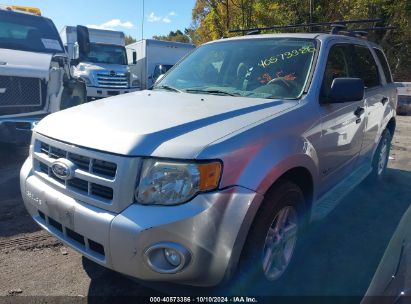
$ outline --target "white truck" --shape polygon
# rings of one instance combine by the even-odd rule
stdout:
[[[129,59],[133,53],[137,56],[137,62],[129,62],[131,75],[137,76],[139,82],[139,86],[141,90],[147,89],[151,87],[160,75],[164,74],[182,58],[192,51],[196,46],[192,44],[151,39],[144,39],[126,46]]]
[[[49,19],[42,16],[39,9],[28,7],[0,5],[0,143],[15,144],[22,144],[29,143],[33,126],[42,118],[50,113],[86,102],[86,89],[83,81],[73,78],[70,72],[70,63],[54,23]]]
[[[397,85],[398,98],[397,113],[399,115],[407,115],[411,114],[411,82],[398,82]]]
[[[78,27],[72,26],[65,26],[60,32],[60,34],[63,44],[73,63],[73,75],[84,80],[87,87],[87,96],[89,100],[122,94],[134,91],[138,89],[138,79],[132,76],[129,69],[127,55],[125,47],[125,37],[123,32],[117,31],[105,30],[81,27],[86,36],[85,49],[80,51],[77,33]],[[131,61],[135,62],[136,58],[135,53],[131,52]]]

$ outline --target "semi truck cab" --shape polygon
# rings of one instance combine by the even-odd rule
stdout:
[[[79,27],[69,26],[65,26],[60,33],[64,46],[69,55],[72,60],[73,65],[73,75],[81,79],[86,83],[87,89],[87,96],[89,100],[107,97],[131,92],[139,89],[139,81],[137,77],[131,74],[128,65],[127,53],[125,47],[125,37],[123,32],[117,31],[103,30],[84,27],[80,27],[85,37],[84,47],[80,48],[78,33]],[[132,54],[133,61],[135,61],[136,55]]]
[[[30,140],[32,127],[43,117],[51,113],[83,103],[86,97],[84,82],[71,77],[69,60],[54,24],[51,20],[42,16],[39,9],[29,7],[0,5],[0,143],[28,144]]]

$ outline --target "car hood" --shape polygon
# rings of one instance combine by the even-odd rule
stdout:
[[[140,91],[95,101],[49,115],[36,126],[35,131],[49,137],[75,145],[118,154],[134,156],[150,156],[193,159],[209,144],[227,135],[267,117],[278,113],[296,105],[297,101],[287,101],[223,96],[176,93],[161,91]]]
[[[52,54],[38,53],[7,49],[0,49],[0,75],[11,76],[40,78],[48,80],[51,60],[53,55]]]

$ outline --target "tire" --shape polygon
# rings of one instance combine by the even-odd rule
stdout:
[[[388,162],[391,145],[392,136],[389,130],[385,129],[382,135],[379,143],[374,155],[372,163],[372,171],[366,180],[368,184],[373,184],[376,182],[380,182],[383,180],[386,170]]]
[[[295,184],[289,181],[281,180],[275,184],[268,192],[260,208],[257,213],[249,232],[242,252],[236,275],[233,279],[232,283],[237,290],[245,291],[251,286],[250,282],[261,281],[265,283],[272,283],[281,279],[292,261],[293,254],[298,244],[300,237],[302,228],[306,223],[304,212],[305,201],[304,196],[300,188]],[[281,221],[285,225],[280,225]]]

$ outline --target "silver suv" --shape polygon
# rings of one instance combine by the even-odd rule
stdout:
[[[281,278],[291,261],[304,225],[329,213],[347,193],[367,177],[375,182],[382,178],[387,165],[391,139],[395,129],[396,90],[384,53],[380,47],[364,39],[340,35],[313,34],[268,34],[224,39],[204,44],[168,72],[152,89],[114,97],[86,104],[47,116],[36,127],[33,133],[30,156],[21,170],[21,189],[27,211],[40,226],[93,261],[129,276],[144,280],[176,282],[189,285],[210,286],[218,284],[236,272],[251,273],[271,281]]]

